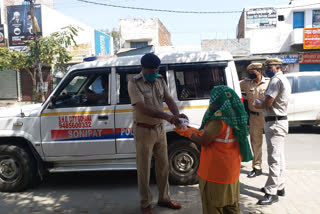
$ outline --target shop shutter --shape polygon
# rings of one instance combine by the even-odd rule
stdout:
[[[17,99],[18,95],[17,90],[17,72],[12,70],[8,71],[0,71],[0,99]]]

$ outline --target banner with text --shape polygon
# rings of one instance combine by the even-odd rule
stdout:
[[[273,28],[277,26],[277,11],[273,8],[256,8],[252,9],[249,9],[246,13],[246,28]]]
[[[320,49],[320,28],[304,28],[304,39],[303,48],[306,49]]]

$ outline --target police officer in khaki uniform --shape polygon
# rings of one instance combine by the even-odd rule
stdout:
[[[180,209],[182,205],[171,200],[169,194],[169,190],[168,177],[169,169],[167,151],[167,147],[166,134],[163,122],[165,120],[179,127],[181,124],[179,118],[188,118],[183,114],[179,114],[179,110],[169,92],[164,79],[158,72],[160,63],[160,59],[154,54],[148,53],[141,58],[141,65],[142,69],[141,73],[132,78],[128,84],[128,92],[133,106],[134,134],[136,149],[138,183],[140,195],[140,203],[143,213],[148,214],[152,214],[152,206],[151,208],[152,196],[149,186],[150,170],[151,159],[153,153],[155,160],[155,166],[156,176],[159,192],[158,205],[174,209]],[[163,110],[163,102],[166,102],[172,114],[165,113]]]
[[[264,100],[259,100],[254,103],[254,108],[263,109],[265,117],[265,125],[264,129],[266,138],[268,157],[269,173],[267,181],[264,188],[260,190],[265,193],[264,198],[258,201],[258,205],[269,205],[278,201],[278,196],[285,196],[285,190],[284,178],[285,174],[285,161],[284,150],[285,138],[288,132],[287,108],[291,91],[291,87],[289,82],[280,69],[282,62],[280,59],[273,58],[266,60],[265,65],[266,69],[265,72],[267,76],[271,78],[268,87],[266,91]]]
[[[264,94],[267,87],[269,83],[269,78],[265,78],[262,74],[262,63],[251,63],[247,68],[248,73],[250,78],[240,81],[240,86],[241,90],[245,92],[247,97],[248,105],[250,116],[249,122],[250,126],[250,141],[254,156],[254,159],[252,163],[253,170],[248,174],[248,177],[251,178],[258,176],[262,174],[262,170],[261,166],[262,162],[262,145],[263,139],[264,117],[262,114],[262,110],[255,108],[252,104],[255,99],[264,99]]]

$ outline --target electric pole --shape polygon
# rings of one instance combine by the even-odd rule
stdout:
[[[44,92],[43,87],[44,87],[42,74],[42,70],[39,53],[38,39],[37,30],[35,22],[34,9],[34,7],[33,2],[36,0],[24,0],[27,1],[30,3],[30,12],[31,16],[32,28],[34,36],[35,46],[35,58],[36,56],[35,67],[37,68],[38,72],[38,74],[40,82],[39,87],[39,91],[41,95],[41,102],[43,102],[45,98],[44,96]]]

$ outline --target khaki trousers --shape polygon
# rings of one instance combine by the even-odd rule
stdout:
[[[205,214],[240,214],[239,200],[240,196],[240,184],[239,180],[238,180],[231,184],[221,184],[208,181],[199,177],[199,185],[202,204],[202,213]]]
[[[152,201],[152,194],[150,190],[149,184],[150,176],[150,171],[152,155],[154,155],[155,163],[156,179],[159,191],[159,195],[158,202],[165,202],[170,201],[169,190],[168,175],[169,171],[167,147],[166,135],[163,124],[155,128],[151,129],[137,126],[134,126],[134,135],[136,147],[137,172],[138,178],[138,185],[140,196],[140,204],[142,208],[144,208],[150,205]]]
[[[277,190],[282,190],[285,186],[284,181],[285,183],[285,157],[284,150],[285,138],[288,133],[288,120],[278,120],[276,121],[272,121],[266,122],[265,127],[265,132],[267,147],[268,157],[269,173],[267,181],[265,187],[266,193],[273,195],[277,195]]]
[[[264,122],[265,124],[264,116],[261,116],[250,114],[250,118],[249,122],[250,126],[249,130],[250,134],[250,139],[251,147],[253,152],[254,158],[252,162],[252,167],[256,169],[261,169],[262,159],[262,148],[263,136]]]

